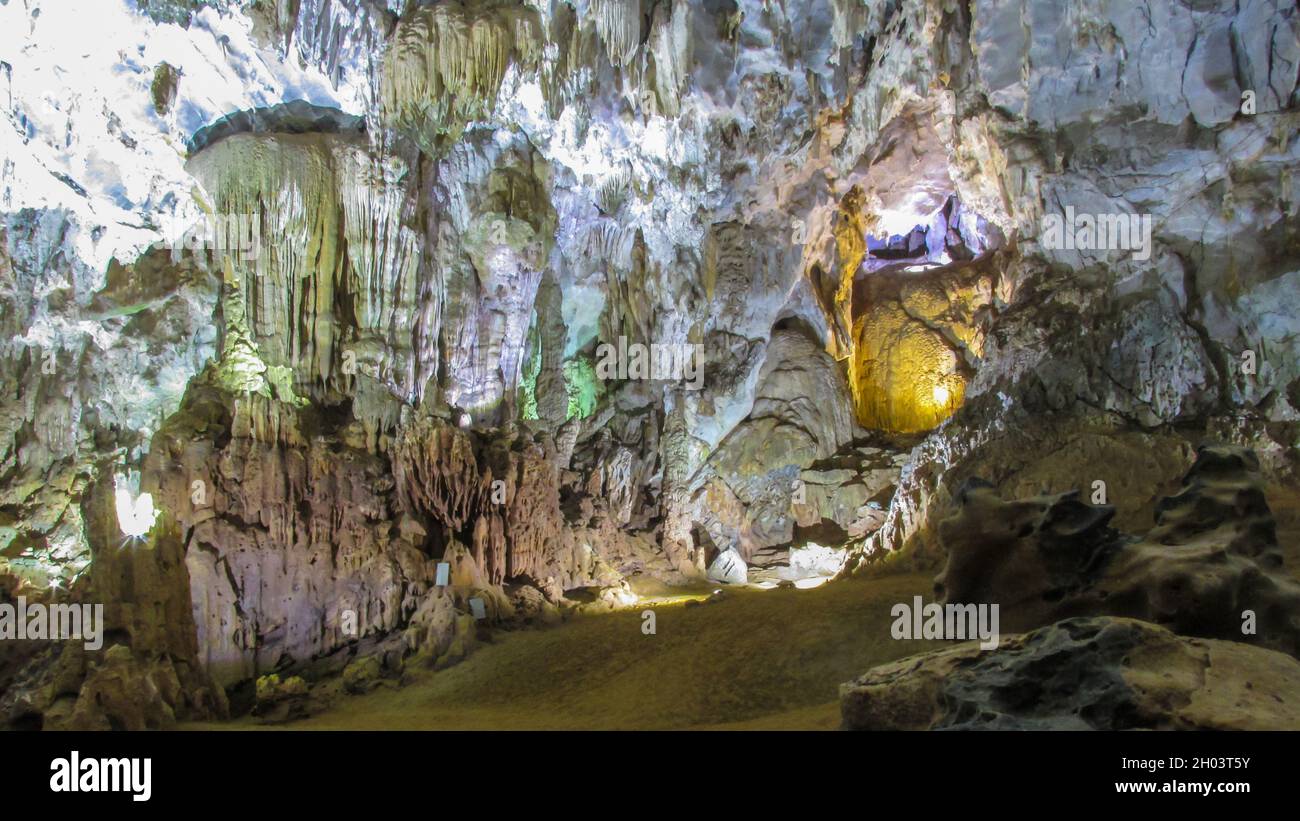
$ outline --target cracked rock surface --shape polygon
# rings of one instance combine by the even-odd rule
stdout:
[[[1293,702],[1276,698],[1273,693],[1293,692],[1300,681],[1300,662],[1284,654],[1227,641],[1186,638],[1141,620],[1101,617],[1068,619],[1026,634],[1008,636],[997,650],[983,653],[973,643],[914,657],[879,667],[841,687],[843,727],[861,730],[1089,730],[1275,730],[1300,728],[1300,716]]]

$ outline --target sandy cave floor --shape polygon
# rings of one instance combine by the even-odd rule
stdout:
[[[723,601],[692,606],[679,603],[656,606],[657,634],[642,634],[641,607],[609,614],[578,617],[555,627],[495,633],[492,643],[480,646],[464,662],[443,671],[410,670],[402,687],[385,686],[366,695],[341,698],[320,714],[276,728],[305,729],[638,729],[720,728],[833,729],[839,726],[838,686],[873,665],[934,648],[939,642],[893,640],[890,636],[890,606],[918,594],[930,596],[931,576],[914,574],[874,579],[848,579],[810,590],[729,590]],[[184,728],[264,728],[253,718],[217,725],[189,724]]]
[[[549,628],[497,631],[464,662],[443,671],[409,669],[400,688],[391,682],[368,694],[341,698],[310,718],[268,728],[249,716],[226,724],[184,724],[183,729],[531,729],[835,729],[840,725],[838,686],[875,665],[936,648],[941,642],[892,640],[890,607],[915,595],[931,598],[933,573],[910,574],[841,580],[810,590],[729,589],[723,601],[687,607],[683,601],[656,604],[657,634],[642,634],[642,606],[610,614],[578,617]],[[1289,570],[1300,578],[1300,489],[1272,487],[1268,493]]]

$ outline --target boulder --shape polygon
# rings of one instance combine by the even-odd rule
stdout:
[[[724,551],[717,556],[708,568],[707,579],[726,584],[745,584],[747,580],[747,568],[745,562],[738,552],[733,548]]]
[[[1300,730],[1300,662],[1288,655],[1235,642],[1181,637],[1160,626],[1126,618],[1071,618],[1026,634],[1004,637],[996,650],[983,652],[975,641],[879,666],[840,688],[843,728],[859,730],[1089,730],[1178,729],[1189,730]]]
[[[1027,630],[1069,616],[1093,615],[1127,616],[1161,624],[1181,634],[1249,642],[1300,656],[1300,585],[1284,571],[1274,521],[1265,497],[1255,453],[1240,447],[1204,446],[1184,479],[1184,490],[1157,505],[1156,526],[1142,539],[1126,536],[1108,526],[1114,511],[1110,506],[1085,504],[1075,492],[1004,502],[986,482],[970,481],[957,496],[954,513],[940,523],[940,536],[948,552],[947,564],[934,583],[943,603],[997,603],[1004,627]]]

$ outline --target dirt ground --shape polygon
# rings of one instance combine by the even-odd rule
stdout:
[[[811,590],[728,590],[722,601],[687,605],[684,600],[656,602],[656,634],[642,633],[642,606],[612,614],[583,616],[549,628],[500,632],[458,666],[437,672],[409,670],[401,688],[390,683],[367,695],[341,698],[320,714],[278,727],[298,729],[833,729],[839,726],[838,686],[875,665],[935,648],[938,642],[892,640],[890,608],[917,595],[932,598],[930,573],[842,580]],[[1271,486],[1269,499],[1289,571],[1300,578],[1300,489]],[[267,729],[250,718],[218,725],[190,725],[224,729]]]
[[[341,698],[323,713],[281,727],[292,729],[665,729],[696,728],[833,729],[839,726],[838,686],[877,664],[932,649],[938,642],[892,640],[890,607],[915,595],[932,596],[930,576],[914,575],[833,582],[811,590],[729,590],[722,601],[687,606],[683,601],[656,605],[656,633],[643,635],[641,609],[580,617],[550,628],[501,633],[459,665],[439,672],[409,672],[403,687],[384,686],[366,695]],[[217,726],[234,729],[259,727],[249,719]]]

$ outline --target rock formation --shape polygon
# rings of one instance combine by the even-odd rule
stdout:
[[[1300,584],[1283,569],[1274,522],[1264,495],[1257,457],[1246,448],[1200,447],[1181,493],[1163,500],[1156,510],[1156,525],[1140,540],[1127,538],[1108,527],[1114,508],[1084,504],[1076,492],[1004,503],[989,486],[970,481],[959,495],[957,511],[940,522],[940,534],[948,553],[947,565],[934,583],[943,603],[999,603],[1004,627],[1017,631],[1074,615],[1121,615],[1159,624],[1183,635],[1246,641],[1300,657]],[[1242,628],[1246,613],[1251,614],[1250,633]]]
[[[1033,632],[1002,639],[991,652],[972,642],[877,668],[841,688],[844,726],[853,729],[1276,729],[1300,726],[1286,699],[1261,700],[1255,687],[1286,687],[1300,671],[1300,583],[1284,571],[1273,520],[1260,482],[1258,458],[1245,448],[1203,446],[1183,481],[1184,489],[1157,505],[1155,527],[1139,540],[1108,527],[1115,509],[1082,503],[1076,492],[1004,502],[986,482],[968,481],[956,498],[957,509],[938,526],[949,559],[934,585],[942,605],[997,605],[1001,629]]]
[[[1273,696],[1277,693],[1293,693],[1300,682],[1300,662],[1289,656],[1231,641],[1190,639],[1158,626],[1130,618],[1071,618],[1025,634],[1007,637],[998,649],[987,653],[970,643],[880,666],[840,688],[844,728],[863,730],[1053,730],[1244,730],[1300,729],[1300,717],[1294,703]]]
[[[845,563],[845,573],[942,564],[947,595],[998,597],[1024,629],[1084,613],[1138,617],[1192,636],[1224,638],[1253,607],[1261,645],[1296,654],[1295,586],[1280,573],[1261,488],[1293,483],[1300,414],[1300,309],[1296,260],[1300,12],[1281,0],[1144,3],[917,0],[305,0],[270,2],[140,0],[96,9],[93,27],[55,0],[0,4],[0,442],[0,599],[120,603],[104,650],[0,647],[0,722],[24,726],[163,726],[178,718],[258,711],[277,721],[311,708],[296,684],[346,676],[352,691],[395,678],[412,661],[441,668],[470,653],[480,633],[635,603],[640,589],[756,579]],[[657,374],[602,367],[610,351],[665,350],[692,370]],[[1162,504],[1204,438],[1255,451],[1203,450],[1183,493]],[[157,509],[156,523],[113,521],[119,482],[125,510]],[[1102,482],[1114,511],[1062,494]],[[144,678],[157,690],[135,710],[117,702]]]

